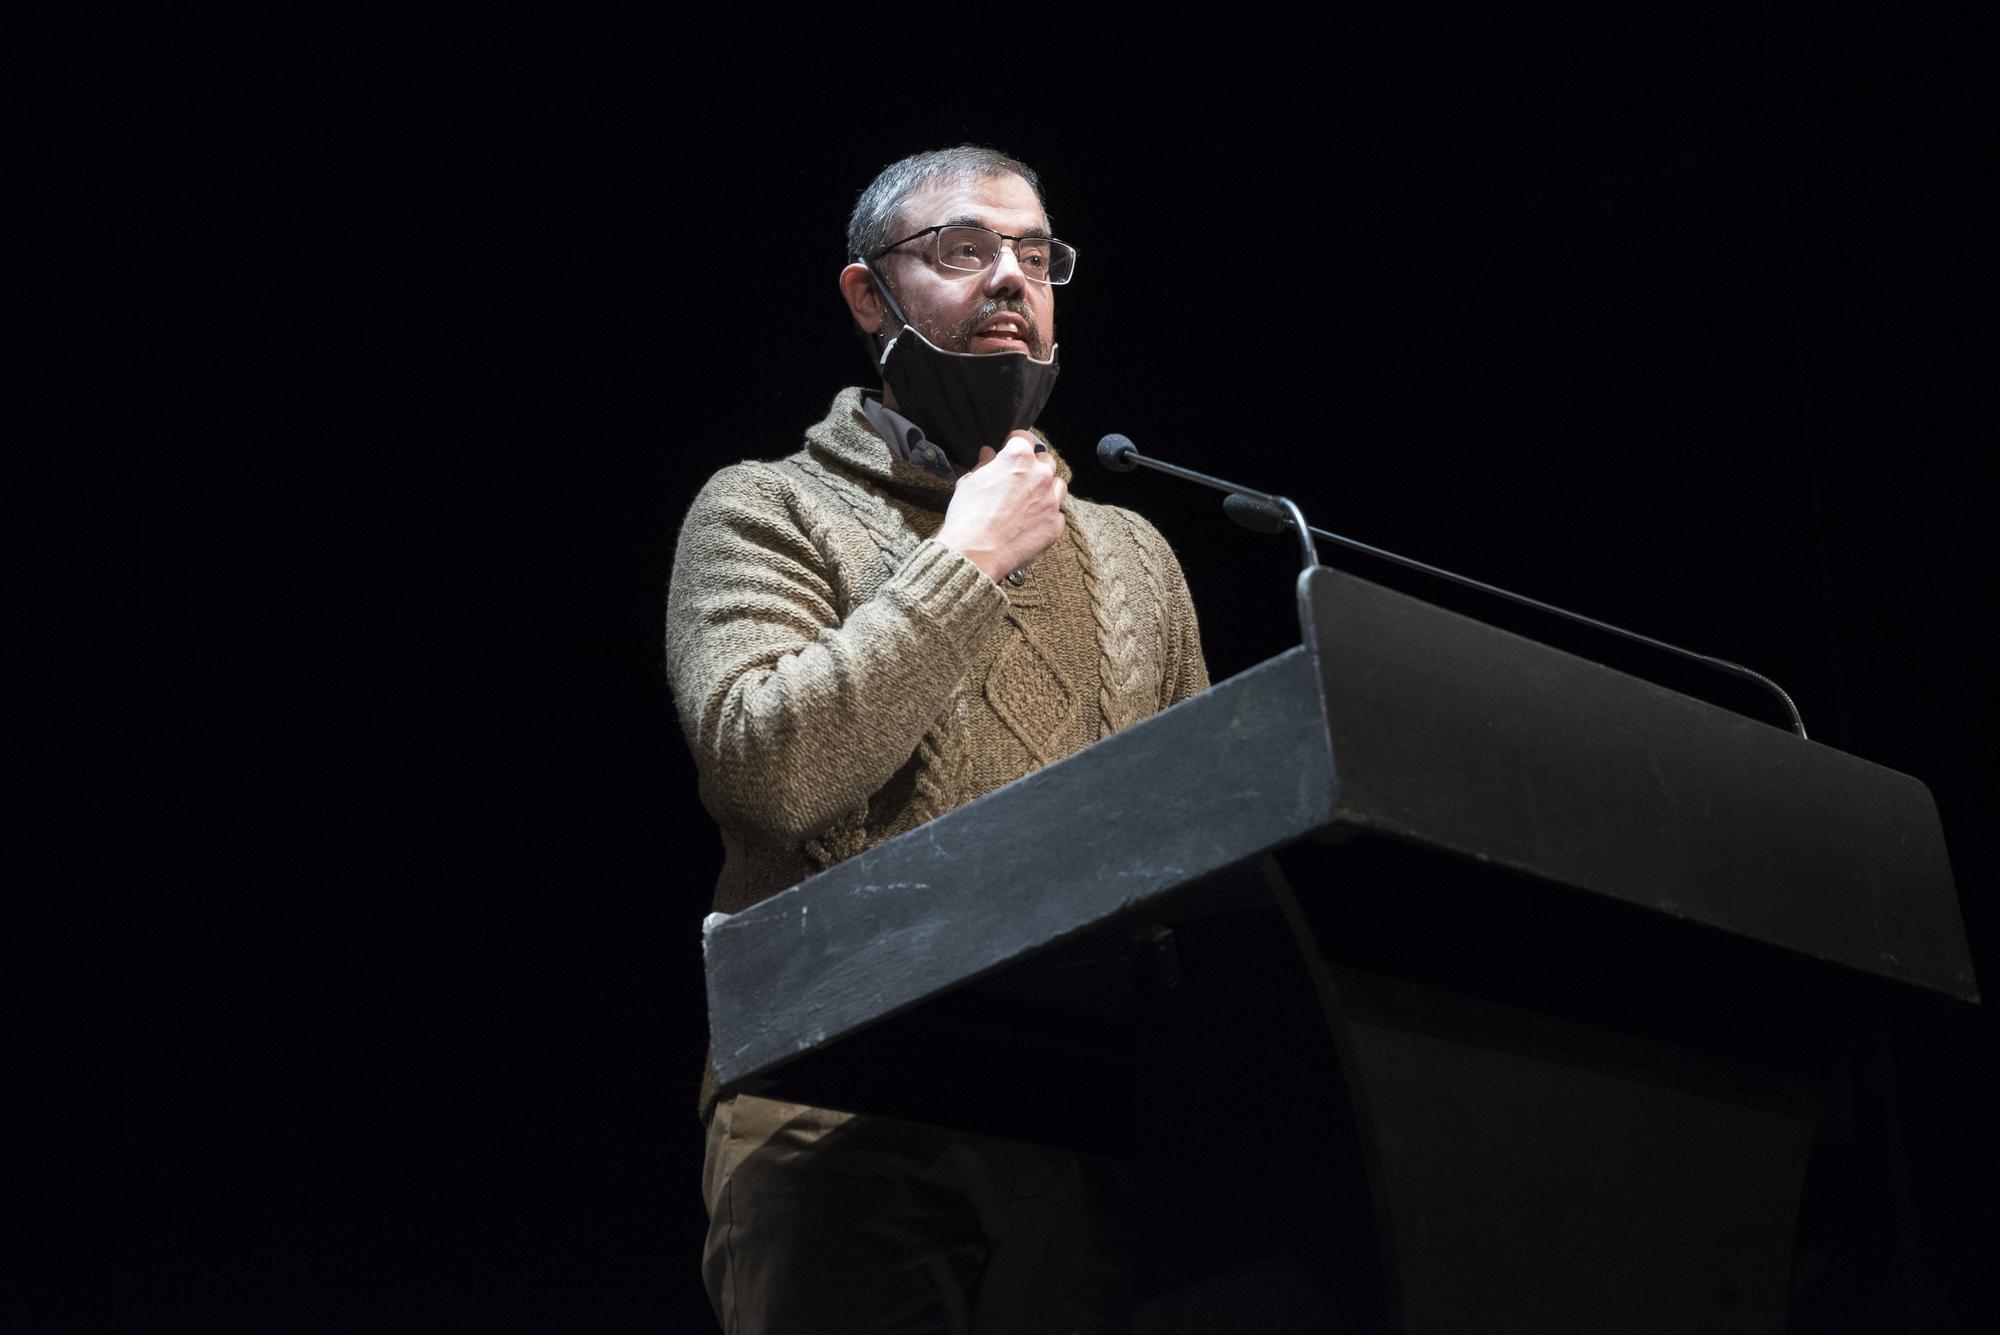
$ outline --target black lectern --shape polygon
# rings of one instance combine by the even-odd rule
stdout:
[[[1299,577],[1303,643],[1189,701],[704,930],[714,1060],[722,1085],[1131,1157],[1155,1191],[1152,1330],[1382,1329],[1409,1332],[1779,1332],[1784,1326],[1795,1219],[1823,1083],[1867,977],[1978,1000],[1935,805],[1914,779],[1323,567]]]

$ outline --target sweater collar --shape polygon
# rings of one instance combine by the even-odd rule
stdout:
[[[807,451],[819,461],[858,476],[902,498],[928,508],[943,510],[949,504],[955,480],[941,477],[906,457],[878,434],[861,407],[864,394],[877,398],[875,392],[851,387],[837,395],[826,418],[806,431]],[[1069,467],[1051,443],[1058,475],[1068,484],[1072,475]],[[1037,430],[1034,434],[1046,441],[1047,437]]]

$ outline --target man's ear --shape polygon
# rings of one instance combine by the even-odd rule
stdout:
[[[857,261],[849,264],[841,271],[839,281],[842,295],[858,327],[866,334],[875,335],[881,331],[888,317],[882,298],[868,266]]]

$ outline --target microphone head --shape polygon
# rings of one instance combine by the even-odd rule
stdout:
[[[1224,496],[1223,507],[1226,514],[1239,525],[1259,532],[1274,533],[1285,529],[1290,521],[1281,508],[1260,498],[1238,493]]]
[[[1131,472],[1138,466],[1135,460],[1129,457],[1137,453],[1135,445],[1125,435],[1113,433],[1101,438],[1097,446],[1097,457],[1101,465],[1114,472]]]

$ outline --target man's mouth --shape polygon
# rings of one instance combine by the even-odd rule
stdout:
[[[1024,351],[1033,352],[1027,319],[1017,314],[1002,312],[989,317],[976,325],[968,341],[968,350],[977,353]]]

